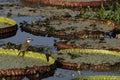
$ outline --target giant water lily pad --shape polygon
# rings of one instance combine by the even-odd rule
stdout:
[[[67,7],[71,7],[69,8],[74,7],[81,7],[94,6],[99,6],[103,4],[104,4],[104,5],[113,3],[117,0],[112,1],[114,0],[41,0],[41,3],[44,5],[49,5],[56,6]],[[28,2],[32,2],[33,1],[25,0]],[[38,0],[38,2],[39,2],[39,1]]]
[[[104,21],[97,20],[93,19],[89,20],[91,19],[77,19],[67,18],[69,19],[66,18],[64,19],[59,19],[50,21],[50,27],[51,25],[54,29],[55,27],[55,30],[62,30],[67,32],[65,33],[69,33],[77,31],[82,31],[88,29],[90,31],[95,30],[104,31],[108,31],[112,30],[114,25],[109,25],[105,24],[108,22],[104,23]]]
[[[40,71],[40,73],[41,73],[43,69],[41,68],[44,68],[45,65],[47,67],[43,70],[46,71],[47,68],[49,72],[50,69],[51,70],[50,66],[53,65],[55,60],[51,57],[49,57],[49,61],[47,63],[47,60],[45,54],[41,54],[36,52],[32,52],[30,51],[25,53],[24,57],[20,56],[18,56],[18,50],[14,49],[16,50],[10,49],[6,49],[0,48],[0,75],[13,75],[13,76],[16,75],[23,75],[29,73],[27,74],[32,74],[37,73],[35,72]],[[24,70],[28,70],[29,71],[24,71]],[[1,72],[4,71],[6,72]],[[33,70],[33,73],[32,72]],[[12,73],[13,71],[13,74]]]
[[[3,28],[11,27],[12,26],[16,25],[16,22],[13,20],[8,18],[0,17],[0,29]]]
[[[17,25],[16,21],[13,20],[9,18],[7,18],[0,16],[0,38],[4,38],[9,37],[15,35],[18,28],[17,29]]]
[[[56,45],[58,49],[63,49],[67,48],[65,49],[74,48],[84,48],[87,49],[85,48],[99,49],[116,49],[120,50],[120,43],[119,45],[120,41],[120,40],[115,38],[109,38],[95,39],[87,38],[89,39],[72,39],[68,41],[64,41],[56,42],[55,45]]]
[[[33,9],[33,7],[25,6],[27,7],[22,7],[14,5],[15,6],[1,6],[1,8],[4,8],[0,10],[1,12],[6,11],[3,13],[7,14],[10,9],[12,11],[9,13],[13,14],[10,16],[37,16],[41,17],[39,16],[45,17],[49,17],[47,18],[54,16],[62,16],[66,15],[66,13],[74,14],[78,15],[79,13],[79,11],[74,11],[74,12],[70,9],[59,9],[56,7],[49,7],[51,6],[47,7],[43,7],[35,8],[35,5]],[[32,6],[31,4],[30,6]]]
[[[0,22],[0,28],[3,28],[11,26],[10,24],[7,24]]]
[[[53,56],[57,59],[60,64],[60,68],[62,65],[63,67],[66,66],[68,67],[85,68],[87,67],[89,69],[105,69],[109,70],[108,69],[110,70],[111,66],[117,64],[115,63],[119,63],[120,61],[120,52],[118,52],[106,50],[90,49],[64,49],[66,50],[61,50],[57,53],[59,54],[54,54]]]
[[[78,78],[72,79],[73,80],[119,80],[120,78],[120,76],[107,76],[99,75],[97,76],[82,76]]]
[[[100,39],[100,36],[104,36],[105,31],[106,32],[109,32],[113,30],[114,28],[115,23],[114,23],[111,21],[105,21],[94,19],[89,19],[77,18],[79,19],[71,18],[66,18],[60,17],[62,18],[56,18],[52,20],[47,20],[43,22],[39,21],[35,21],[34,23],[30,24],[28,23],[23,23],[21,26],[22,30],[23,30],[30,33],[38,35],[45,34],[47,34],[51,36],[57,37],[70,39],[73,38],[84,38],[84,36],[87,38],[95,38],[97,35]],[[29,24],[29,26],[27,25]]]
[[[86,64],[91,64],[95,65],[104,64],[108,64],[112,65],[116,63],[116,62],[120,62],[120,56],[119,52],[110,51],[106,50],[101,50],[87,49],[68,49],[64,50],[60,50],[58,54],[60,55],[58,56],[63,56],[63,55],[66,57],[62,57],[60,58],[64,58],[66,62],[71,62],[81,64],[85,63]]]

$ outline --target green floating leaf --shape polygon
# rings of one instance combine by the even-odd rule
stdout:
[[[120,80],[120,76],[107,76],[100,75],[96,76],[82,76],[77,78],[71,79],[74,80]]]
[[[18,56],[18,52],[19,52],[16,48],[15,50],[11,49],[6,49],[0,48],[0,69],[4,69],[15,68],[23,68],[27,66],[31,67],[37,65],[35,66],[49,65],[54,64],[55,60],[53,59],[55,58],[49,57],[49,61],[47,61],[46,56],[45,54],[34,52],[31,51],[25,52],[25,56],[24,57]]]
[[[112,51],[99,49],[63,49],[65,50],[61,50],[57,53],[60,54],[58,53],[63,54],[69,54],[67,53],[76,54],[99,54],[108,55],[119,56],[120,58],[120,52]]]

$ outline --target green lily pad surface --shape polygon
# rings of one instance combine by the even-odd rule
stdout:
[[[14,49],[16,50],[10,49],[4,49],[0,48],[0,69],[4,69],[19,68],[23,68],[37,66],[42,66],[54,64],[54,59],[50,57],[49,56],[49,61],[48,63],[45,55],[45,54],[38,53],[36,52],[32,52],[30,51],[25,53],[24,57],[20,56],[18,56],[18,50]]]
[[[99,65],[100,64],[113,65],[118,62],[120,62],[120,53],[119,52],[104,50],[90,49],[64,49],[66,50],[61,50],[57,53],[59,54],[55,54],[53,55],[56,59],[60,59],[63,60],[65,62],[75,63],[80,64],[86,64]]]
[[[98,76],[82,76],[78,78],[72,79],[73,80],[119,80],[120,78],[120,76],[104,76],[100,75]]]
[[[3,28],[11,26],[10,24],[1,23],[0,21],[0,28]]]
[[[0,15],[0,28],[4,28],[9,27],[16,25],[16,22],[14,20],[7,18],[1,17]]]

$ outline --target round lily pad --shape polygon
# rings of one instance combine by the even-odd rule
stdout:
[[[75,78],[71,80],[119,80],[120,78],[120,76],[107,76],[100,75],[96,76],[80,76],[79,78]]]
[[[71,7],[69,8],[74,7],[81,7],[94,6],[100,6],[101,4],[105,4],[104,5],[113,3],[117,0],[103,0],[105,1],[101,0],[41,0],[41,3],[44,5],[49,5],[56,6],[67,7]],[[29,0],[26,1],[31,2]]]
[[[0,29],[3,28],[11,27],[12,26],[16,25],[16,22],[13,20],[9,18],[1,17],[0,18]]]
[[[96,39],[86,38],[88,39],[73,39],[66,41],[60,41],[55,43],[55,47],[56,45],[58,49],[63,49],[78,48],[82,48],[87,49],[85,48],[91,49],[89,48],[94,49],[106,49],[110,50],[114,49],[112,50],[116,49],[120,50],[120,43],[119,45],[120,41],[120,40],[115,38],[110,38]]]
[[[98,70],[103,69],[101,70],[107,69],[107,70],[109,69],[110,71],[110,67],[111,69],[114,64],[115,66],[115,64],[120,62],[120,52],[111,51],[107,50],[91,49],[63,49],[65,50],[61,50],[57,53],[59,54],[53,54],[53,56],[57,59],[59,64],[57,64],[61,66],[59,67],[66,67],[64,66],[70,67],[74,67],[75,70],[75,67],[79,69],[83,69],[81,68],[85,69],[87,68],[90,69],[100,69]]]
[[[0,48],[0,75],[10,76],[13,75],[11,76],[19,75],[23,75],[36,74],[38,72],[42,73],[42,72],[46,71],[50,71],[51,69],[55,69],[54,64],[55,60],[51,57],[49,57],[49,61],[47,61],[46,56],[47,55],[35,52],[30,51],[26,52],[25,53],[24,57],[20,56],[18,56],[18,52],[19,52],[16,48],[15,50],[11,49],[6,49]]]
[[[22,30],[36,35],[43,35],[48,34],[48,36],[52,36],[66,39],[72,39],[74,38],[76,39],[80,38],[78,39],[91,38],[97,38],[95,37],[101,38],[99,37],[104,36],[104,32],[109,32],[113,30],[114,28],[115,23],[114,23],[111,21],[106,21],[95,19],[86,19],[80,18],[76,19],[72,18],[65,18],[61,17],[63,18],[56,18],[51,21],[52,20],[47,20],[42,22],[40,21],[35,21],[35,22],[30,24],[30,23],[27,23],[23,22],[21,26]],[[29,24],[29,26],[27,25]]]
[[[0,16],[0,38],[4,38],[15,35],[18,28],[17,25],[16,21],[13,20],[9,18],[7,18]]]

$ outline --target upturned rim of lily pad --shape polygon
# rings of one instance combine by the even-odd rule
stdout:
[[[96,75],[94,76],[81,76],[77,78],[71,79],[74,80],[113,80],[111,79],[115,80],[119,80],[120,78],[120,76],[116,76],[104,75]]]

